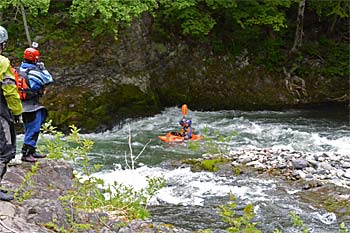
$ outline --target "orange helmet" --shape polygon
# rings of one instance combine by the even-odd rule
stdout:
[[[29,48],[25,49],[23,58],[30,61],[36,62],[38,61],[40,57],[40,53],[39,50],[38,50],[34,48]]]

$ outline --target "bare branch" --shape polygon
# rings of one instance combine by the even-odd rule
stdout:
[[[137,160],[144,151],[149,143],[153,140],[151,139],[149,139],[149,140],[145,145],[141,151],[135,159],[135,162]]]

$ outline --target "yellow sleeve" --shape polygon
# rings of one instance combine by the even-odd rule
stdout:
[[[23,111],[22,105],[20,99],[15,81],[15,78],[11,70],[9,60],[3,56],[0,55],[0,77],[1,87],[8,106],[14,115],[20,115]]]

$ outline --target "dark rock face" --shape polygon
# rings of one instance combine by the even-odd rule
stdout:
[[[48,66],[53,74],[56,82],[49,88],[44,103],[49,109],[50,116],[54,123],[62,129],[73,123],[84,131],[103,131],[121,122],[124,118],[149,116],[159,112],[163,107],[179,105],[186,103],[194,110],[210,110],[233,109],[249,110],[278,109],[325,102],[339,101],[348,102],[349,82],[348,78],[324,78],[316,73],[311,76],[300,77],[306,82],[303,88],[287,80],[283,72],[272,72],[263,67],[250,63],[251,55],[247,50],[243,50],[241,55],[237,56],[229,55],[216,55],[202,45],[192,45],[180,40],[177,44],[157,41],[152,34],[150,19],[146,17],[142,20],[134,23],[130,29],[124,30],[117,41],[112,38],[93,39],[85,38],[79,42],[81,46],[70,53],[72,58],[63,62],[60,51],[50,47],[45,52],[50,59]]]

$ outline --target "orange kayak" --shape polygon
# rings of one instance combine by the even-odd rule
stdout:
[[[161,141],[168,142],[183,142],[184,140],[184,138],[177,132],[169,132],[165,135],[163,136],[158,136],[158,137]],[[193,134],[190,140],[195,141],[202,139],[203,137],[199,135]]]

